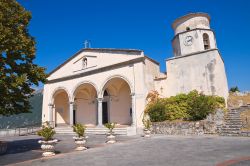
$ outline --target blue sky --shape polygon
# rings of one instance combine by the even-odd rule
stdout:
[[[18,0],[26,9],[32,12],[32,20],[29,28],[31,35],[35,37],[37,44],[37,54],[36,63],[47,68],[48,73],[79,50],[84,47],[84,40],[91,40],[91,47],[96,48],[131,48],[144,50],[145,54],[161,63],[161,72],[166,70],[165,59],[172,57],[171,39],[173,38],[173,31],[171,27],[172,22],[177,18],[191,12],[207,12],[211,17],[211,27],[215,31],[218,47],[224,60],[226,68],[229,86],[230,87],[237,85],[242,90],[250,90],[250,45],[250,6],[250,1],[246,0]]]

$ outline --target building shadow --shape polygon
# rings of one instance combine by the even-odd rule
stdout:
[[[41,158],[42,150],[41,152],[40,144],[37,142],[41,139],[38,138],[36,139],[25,139],[21,140],[7,141],[8,143],[7,152],[4,154],[0,156],[0,165],[4,165],[13,164],[30,160],[35,159]]]
[[[40,149],[40,144],[37,142],[41,139],[27,139],[23,140],[17,140],[8,142],[8,146],[7,151],[5,155],[10,154],[22,153],[27,151],[36,150]]]

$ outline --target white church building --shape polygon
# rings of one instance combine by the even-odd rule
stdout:
[[[86,125],[90,131],[100,132],[106,122],[116,122],[118,129],[128,135],[133,135],[141,132],[143,127],[142,120],[143,114],[146,104],[146,97],[150,91],[155,90],[163,97],[173,96],[180,93],[187,93],[195,89],[209,95],[216,95],[221,96],[227,99],[228,95],[228,91],[227,78],[225,72],[224,63],[217,47],[215,35],[212,29],[210,29],[210,18],[208,14],[202,13],[191,13],[175,20],[172,25],[174,32],[174,36],[172,40],[172,44],[174,56],[166,60],[167,72],[161,74],[159,63],[145,55],[142,50],[128,49],[87,48],[82,49],[50,73],[47,82],[44,86],[42,121],[49,121],[53,123],[57,129],[61,126],[69,127],[76,123],[80,123]]]

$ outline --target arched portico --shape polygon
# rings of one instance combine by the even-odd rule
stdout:
[[[89,126],[95,126],[97,123],[97,106],[96,101],[97,95],[97,91],[94,85],[94,84],[89,83],[85,82],[81,84],[75,89],[75,90],[73,94],[74,98],[73,117],[73,123],[80,123]]]
[[[133,101],[131,95],[131,85],[127,80],[123,78],[118,76],[114,76],[107,80],[104,84],[101,90],[98,101],[98,125],[101,125],[108,122],[116,122],[117,124],[124,125],[133,125],[135,120],[133,120],[133,116],[135,113],[133,109]]]
[[[68,124],[70,123],[69,108],[69,100],[70,98],[68,93],[66,89],[64,88],[56,88],[52,95],[51,101],[52,99],[51,104],[49,104],[50,109],[49,110],[49,120],[50,122],[54,122],[53,125],[59,125]]]

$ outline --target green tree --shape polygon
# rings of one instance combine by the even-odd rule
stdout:
[[[31,13],[23,8],[19,3],[14,0],[0,0],[0,115],[9,115],[22,113],[29,112],[31,106],[28,100],[31,96],[34,91],[35,90],[31,87],[38,86],[40,82],[44,83],[46,80],[45,68],[40,67],[32,61],[35,59],[35,41],[33,37],[29,34],[28,30],[28,26],[31,19]]]
[[[235,87],[231,87],[229,91],[232,92],[240,92],[239,88],[236,86]]]

